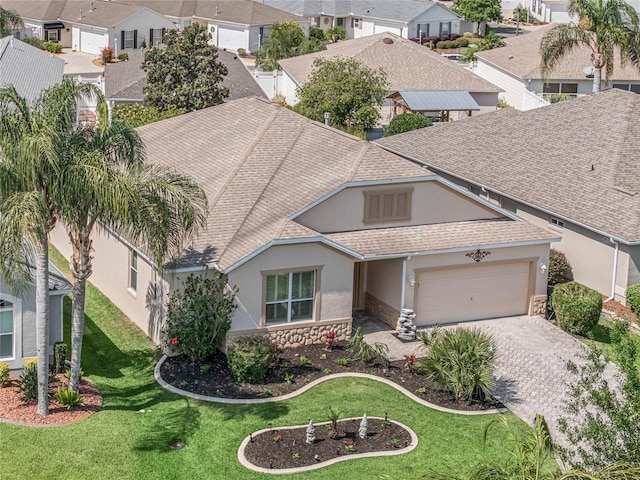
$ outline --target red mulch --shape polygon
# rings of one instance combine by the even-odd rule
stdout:
[[[84,406],[77,406],[69,410],[55,400],[54,394],[59,385],[66,389],[69,380],[63,375],[56,375],[57,383],[50,386],[49,415],[43,417],[37,414],[37,400],[23,401],[20,393],[14,385],[18,379],[11,379],[11,385],[0,389],[0,421],[32,426],[58,426],[73,423],[84,419],[100,409],[102,405],[102,396],[96,387],[86,378],[81,379],[79,389]]]
[[[629,306],[624,306],[616,301],[612,300],[603,304],[603,309],[607,311],[611,312],[620,318],[626,318],[635,324],[639,324],[638,318]],[[606,298],[603,294],[603,299]]]

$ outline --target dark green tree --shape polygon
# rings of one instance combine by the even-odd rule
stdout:
[[[307,38],[303,30],[296,22],[291,21],[287,21],[282,23],[274,25],[269,33],[269,37],[264,40],[260,50],[256,52],[256,64],[258,68],[264,71],[271,71],[279,68],[278,62],[279,60],[326,49],[325,43],[317,38],[317,32],[314,32],[314,36]]]
[[[23,20],[15,11],[6,9],[0,7],[0,38],[11,35],[14,30],[18,29],[23,27]]]
[[[155,47],[147,50],[141,66],[147,73],[147,84],[145,88],[145,105],[155,107],[160,113],[172,108],[188,112],[219,104],[229,95],[228,88],[220,86],[228,69],[218,60],[218,48],[208,43],[211,37],[205,26],[195,23],[180,31],[171,29],[164,34],[163,41],[166,47]]]
[[[325,111],[330,114],[329,122],[332,126],[349,131],[367,131],[374,127],[380,116],[379,109],[382,105],[387,89],[387,73],[382,69],[371,69],[355,59],[334,58],[336,59],[316,59],[313,70],[308,81],[296,90],[300,102],[294,107],[295,111],[316,121],[324,121]]]
[[[426,127],[432,126],[431,120],[423,115],[414,113],[406,113],[395,116],[391,121],[386,131],[384,136],[387,137],[397,134],[407,132]]]
[[[496,21],[498,22],[502,20],[501,4],[500,0],[458,0],[453,10],[460,15],[467,21],[477,23],[478,33],[482,34],[482,25],[488,21]]]

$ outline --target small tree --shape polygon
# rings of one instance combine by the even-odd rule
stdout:
[[[188,112],[219,104],[229,96],[228,88],[220,86],[228,69],[217,60],[217,47],[209,44],[211,37],[206,26],[195,23],[180,31],[176,30],[168,30],[162,38],[167,47],[155,47],[147,50],[141,66],[147,73],[147,84],[144,89],[145,95],[145,105],[154,107],[163,112],[173,107]]]
[[[571,266],[566,256],[563,252],[552,248],[550,251],[549,262],[548,281],[548,285],[552,286],[569,281],[571,273]]]
[[[313,37],[307,38],[303,30],[296,22],[290,21],[285,22],[274,25],[269,33],[269,37],[264,40],[260,49],[256,53],[256,66],[263,71],[272,71],[279,68],[278,62],[279,60],[326,49],[326,45],[317,38],[318,32],[313,32]]]
[[[19,29],[24,27],[23,21],[21,17],[13,10],[5,9],[0,6],[0,38],[11,35],[14,30]]]
[[[184,284],[184,293],[174,293],[169,297],[165,330],[165,344],[170,347],[173,352],[179,355],[184,355],[192,361],[203,360],[215,352],[223,344],[227,332],[231,326],[231,317],[236,307],[235,298],[238,290],[237,286],[232,287],[227,284],[226,280],[220,272],[215,271],[204,277],[189,274]]]
[[[330,125],[346,130],[353,129],[367,131],[374,127],[380,116],[379,109],[382,105],[387,89],[387,73],[382,69],[372,69],[356,60],[343,58],[327,59],[320,58],[315,60],[313,70],[309,79],[306,83],[297,89],[297,94],[300,100],[294,108],[295,111],[316,121],[324,121],[324,113],[328,111]]]
[[[467,21],[477,23],[478,34],[482,34],[482,25],[488,21],[494,21],[498,22],[502,21],[502,13],[500,0],[458,0],[455,7],[452,8],[455,12],[462,16]]]
[[[332,42],[336,42],[339,40],[344,40],[346,37],[346,32],[345,28],[338,26],[330,28],[325,32],[326,39]]]
[[[432,126],[431,120],[423,115],[412,113],[406,113],[404,114],[398,115],[392,119],[386,131],[384,136],[387,137],[397,134],[407,132],[426,127]]]

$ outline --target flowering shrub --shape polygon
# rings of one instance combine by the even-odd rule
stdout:
[[[104,47],[100,50],[101,60],[103,64],[109,63],[113,62],[115,51],[114,53],[114,48],[109,46],[105,46],[107,47]]]
[[[346,446],[345,444],[345,449],[350,452],[355,452],[356,450],[355,444],[353,440],[348,440]]]
[[[337,339],[337,333],[333,330],[329,330],[326,335],[325,342],[327,349],[331,350]]]
[[[165,343],[176,355],[183,355],[192,360],[203,360],[215,352],[224,341],[227,332],[231,326],[231,317],[236,307],[235,300],[238,288],[229,286],[220,272],[210,272],[204,277],[193,275],[189,275],[184,283],[184,293],[177,292],[170,295],[167,307],[167,318],[164,333]]]
[[[417,358],[415,354],[404,354],[405,362],[405,364],[403,370],[406,372],[410,373],[414,373],[415,369],[415,365],[417,360]]]
[[[282,440],[282,436],[280,434],[276,434],[273,438],[274,441],[277,442],[281,442]]]

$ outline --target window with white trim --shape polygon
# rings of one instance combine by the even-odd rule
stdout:
[[[451,33],[451,23],[453,22],[440,22],[439,29],[439,35],[441,36],[450,35]]]
[[[395,221],[405,221],[411,219],[411,195],[413,189],[410,188],[406,189],[389,190],[375,191],[364,191],[365,201],[364,223],[384,222]]]
[[[133,30],[131,31],[124,31],[124,44],[122,48],[125,49],[130,49],[135,48],[134,45],[134,32]]]
[[[564,226],[564,225],[563,221],[556,219],[558,218],[551,217],[549,223],[550,221],[550,225],[551,225],[558,228],[563,228]]]
[[[266,325],[306,320],[312,320],[314,315],[314,303],[316,287],[316,270],[307,271],[287,272],[266,275],[266,292],[265,321]]]
[[[137,284],[138,262],[138,256],[137,251],[131,250],[130,258],[129,279],[129,289],[134,292],[137,292]]]
[[[13,304],[5,300],[0,300],[0,358],[12,358],[14,355],[13,349],[14,339],[14,325]]]

